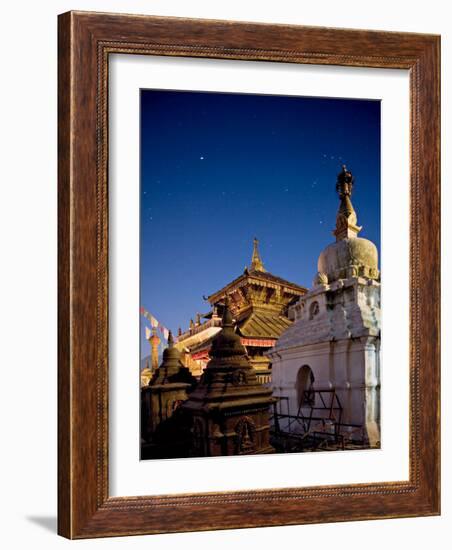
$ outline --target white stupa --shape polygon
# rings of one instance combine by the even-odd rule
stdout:
[[[340,403],[340,421],[337,414],[335,420],[342,435],[349,440],[356,439],[371,447],[378,447],[380,443],[379,414],[380,364],[379,360],[380,340],[380,274],[378,268],[378,252],[376,246],[369,240],[357,236],[361,229],[357,224],[357,216],[350,200],[353,186],[353,175],[344,167],[338,178],[336,187],[340,201],[334,234],[337,240],[322,251],[318,260],[318,271],[310,291],[300,299],[290,312],[295,322],[281,335],[276,345],[268,354],[272,363],[272,383],[274,395],[284,397],[292,414],[300,412],[305,416],[322,416],[321,412],[312,412],[314,407],[328,406],[334,394],[338,397],[334,404]],[[325,430],[325,421],[314,420],[309,428],[313,430]]]

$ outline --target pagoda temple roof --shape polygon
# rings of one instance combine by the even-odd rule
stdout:
[[[278,339],[282,332],[283,332],[293,323],[286,317],[281,315],[273,314],[266,312],[253,311],[251,314],[238,323],[238,330],[241,335],[245,337],[255,338]]]
[[[212,340],[220,329],[219,324],[219,316],[223,311],[226,300],[235,319],[235,325],[238,334],[245,339],[255,339],[266,341],[278,339],[285,330],[291,326],[292,322],[287,316],[287,308],[307,292],[306,288],[269,273],[265,268],[258,249],[258,242],[255,238],[252,259],[250,266],[245,268],[244,272],[225,286],[207,298],[212,307],[212,313],[198,315],[198,324],[191,322],[189,330],[180,335],[177,344],[179,348],[186,347],[192,352],[200,351],[209,347]],[[206,318],[206,322],[199,323],[200,318]]]
[[[268,272],[262,272],[257,270],[253,270],[248,272],[249,277],[255,277],[279,284],[283,286],[301,290],[302,291],[307,291],[306,287],[304,287],[288,281],[280,277]]]
[[[274,288],[279,286],[283,288],[285,293],[297,295],[302,295],[307,292],[307,288],[288,281],[267,271],[264,266],[263,262],[261,258],[258,246],[259,241],[254,237],[252,258],[250,268],[246,267],[243,273],[218,291],[207,297],[208,300],[212,305],[223,298],[224,294],[234,288],[258,281],[262,286],[266,286]]]
[[[301,295],[307,292],[307,288],[293,283],[266,271],[254,270],[250,270],[246,269],[244,273],[243,273],[225,286],[213,294],[207,297],[208,301],[212,304],[221,299],[225,293],[233,287],[240,286],[244,284],[250,284],[253,280],[257,280],[267,286],[282,286],[287,291],[292,292],[297,295]]]

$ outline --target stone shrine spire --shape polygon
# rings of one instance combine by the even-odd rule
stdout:
[[[183,456],[185,452],[184,442],[177,439],[174,435],[175,428],[173,416],[177,411],[180,403],[186,401],[190,392],[197,382],[188,369],[180,362],[180,353],[174,345],[174,340],[171,332],[168,334],[168,347],[164,350],[162,362],[150,380],[149,385],[141,389],[141,458],[169,458]]]
[[[251,270],[259,271],[264,272],[266,271],[264,267],[263,263],[261,259],[258,247],[259,242],[257,238],[255,236],[253,243],[253,251],[251,265]]]
[[[270,407],[274,402],[271,390],[259,382],[255,370],[250,363],[240,337],[236,332],[228,301],[226,298],[222,319],[222,330],[213,338],[210,353],[211,358],[196,388],[181,407],[188,419],[190,438],[190,456],[221,456],[247,454],[273,453],[274,449],[269,443],[270,427],[269,419]]]
[[[223,364],[223,360],[228,360],[228,372],[232,366],[242,366],[242,364],[248,365],[248,361],[246,357],[246,351],[241,342],[240,336],[234,331],[234,324],[230,308],[229,299],[226,297],[222,320],[222,330],[217,334],[213,340],[210,352],[211,360],[207,368],[216,367]]]
[[[362,227],[357,226],[357,216],[355,211],[351,202],[351,197],[354,181],[352,173],[343,164],[342,170],[337,177],[336,190],[340,199],[340,203],[336,218],[336,228],[333,233],[336,237],[336,242],[345,239],[355,238],[362,228]]]
[[[169,331],[168,338],[168,345],[163,352],[162,363],[156,370],[151,380],[149,385],[164,384],[176,381],[181,382],[194,383],[194,379],[180,361],[180,352],[174,345],[174,339],[171,331]]]

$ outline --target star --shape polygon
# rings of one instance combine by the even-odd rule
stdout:
[[[200,156],[200,160],[204,160],[204,156]]]

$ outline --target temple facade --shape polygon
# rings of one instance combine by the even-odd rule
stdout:
[[[224,287],[207,297],[212,310],[204,316],[197,315],[196,321],[191,320],[189,330],[178,335],[177,348],[185,353],[186,365],[195,373],[196,368],[200,373],[206,367],[213,339],[221,329],[221,317],[226,299],[229,299],[230,308],[241,343],[245,349],[252,367],[256,370],[259,381],[263,383],[269,383],[271,379],[271,358],[265,353],[271,350],[280,336],[292,323],[288,316],[289,307],[307,292],[306,288],[283,279],[266,271],[259,252],[258,241],[254,239],[253,253],[250,266],[245,268],[242,274]]]
[[[362,228],[357,225],[357,216],[351,201],[354,177],[345,167],[338,176],[336,188],[340,199],[334,234],[337,240],[322,251],[318,259],[318,270],[311,289],[290,307],[290,314],[294,321],[281,335],[273,349],[266,355],[272,363],[272,390],[279,399],[278,405],[280,414],[277,428],[283,433],[294,431],[302,432],[304,436],[319,434],[336,441],[359,442],[366,447],[378,447],[380,443],[380,418],[379,401],[380,379],[380,279],[377,248],[371,241],[357,236]]]

